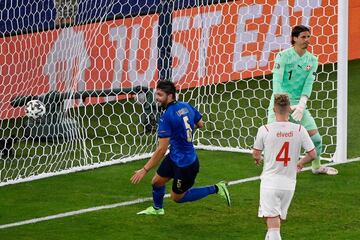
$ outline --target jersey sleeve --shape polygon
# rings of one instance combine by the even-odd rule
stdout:
[[[172,133],[171,128],[169,116],[168,114],[164,113],[160,118],[158,124],[158,137],[161,138],[167,138],[171,137]]]
[[[256,138],[254,144],[253,149],[262,151],[264,148],[264,137],[265,131],[266,131],[264,126],[261,126],[258,130]]]
[[[312,92],[313,83],[316,77],[316,74],[318,66],[318,61],[316,57],[315,56],[313,62],[312,60],[312,65],[309,73],[305,81],[302,93],[301,95],[304,95],[308,97],[309,98]]]
[[[286,61],[285,60],[286,57],[285,54],[280,52],[281,53],[278,53],[276,57],[275,62],[273,69],[273,93],[275,94],[282,93],[284,92],[281,86],[282,86],[283,78],[284,77],[285,65]]]
[[[306,150],[304,151],[308,152],[314,149],[315,147],[308,133],[305,128],[301,126],[300,129],[300,133],[302,141],[302,147]]]

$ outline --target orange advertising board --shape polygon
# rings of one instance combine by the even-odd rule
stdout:
[[[348,53],[349,55],[349,59],[356,59],[360,58],[360,49],[358,45],[357,45],[360,38],[360,13],[359,15],[360,9],[360,1],[358,0],[349,0],[349,25],[348,23],[349,30],[348,28],[349,36],[349,49]]]
[[[173,64],[173,81],[177,82],[179,89],[214,83],[242,79],[271,73],[274,57],[277,52],[290,46],[290,38],[291,26],[299,24],[309,25],[312,30],[312,51],[319,59],[320,64],[337,62],[337,31],[336,0],[311,1],[305,6],[300,6],[303,1],[293,0],[286,1],[268,0],[244,0],[176,11],[173,15],[173,44],[172,48]],[[103,89],[144,85],[153,87],[158,77],[157,68],[157,55],[158,15],[150,15],[112,21],[5,38],[0,39],[1,51],[0,64],[1,68],[0,85],[1,120],[23,115],[23,109],[16,109],[10,106],[10,101],[14,96],[25,95],[39,95],[52,90],[67,91],[74,91],[90,89]],[[73,102],[73,107],[80,103]]]

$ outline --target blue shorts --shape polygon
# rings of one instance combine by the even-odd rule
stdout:
[[[172,190],[174,193],[181,194],[185,192],[193,186],[197,175],[199,171],[199,163],[198,158],[191,164],[189,166],[183,167],[179,167],[171,160],[169,155],[167,155],[161,163],[158,169],[157,170],[157,174],[162,177],[167,178],[173,178],[173,181]]]

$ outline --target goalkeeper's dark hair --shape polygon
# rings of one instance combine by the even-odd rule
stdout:
[[[170,81],[166,80],[159,80],[157,84],[156,90],[157,89],[162,90],[164,92],[169,95],[171,94],[173,95],[173,99],[176,100],[176,88],[174,83]]]
[[[310,32],[310,28],[303,25],[299,25],[295,26],[292,30],[291,35],[291,44],[293,45],[295,44],[295,40],[294,42],[293,37],[299,37],[300,33],[305,32]]]
[[[275,94],[274,97],[274,106],[277,107],[281,114],[287,113],[288,112],[290,107],[290,103],[289,96],[287,94],[283,93],[281,94]]]

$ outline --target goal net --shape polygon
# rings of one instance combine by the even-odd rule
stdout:
[[[266,122],[267,110],[271,93],[271,73],[276,53],[290,46],[291,27],[300,24],[309,26],[312,32],[311,51],[319,58],[318,73],[308,107],[315,119],[323,139],[323,158],[331,159],[336,149],[336,118],[337,0],[293,0],[225,1],[217,0],[199,1],[195,0],[163,1],[158,0],[122,1],[103,0],[89,1],[65,0],[47,0],[40,3],[6,1],[1,17],[2,25],[0,43],[1,47],[0,108],[1,129],[0,134],[0,186],[55,175],[120,163],[148,157],[156,148],[156,120],[159,114],[154,101],[154,88],[158,80],[173,80],[179,90],[178,98],[191,103],[200,110],[205,121],[204,129],[195,131],[195,145],[203,149],[249,152],[258,127]],[[45,105],[46,111],[35,118],[26,113],[27,105],[30,100],[39,100]],[[34,106],[27,111],[36,111]]]

